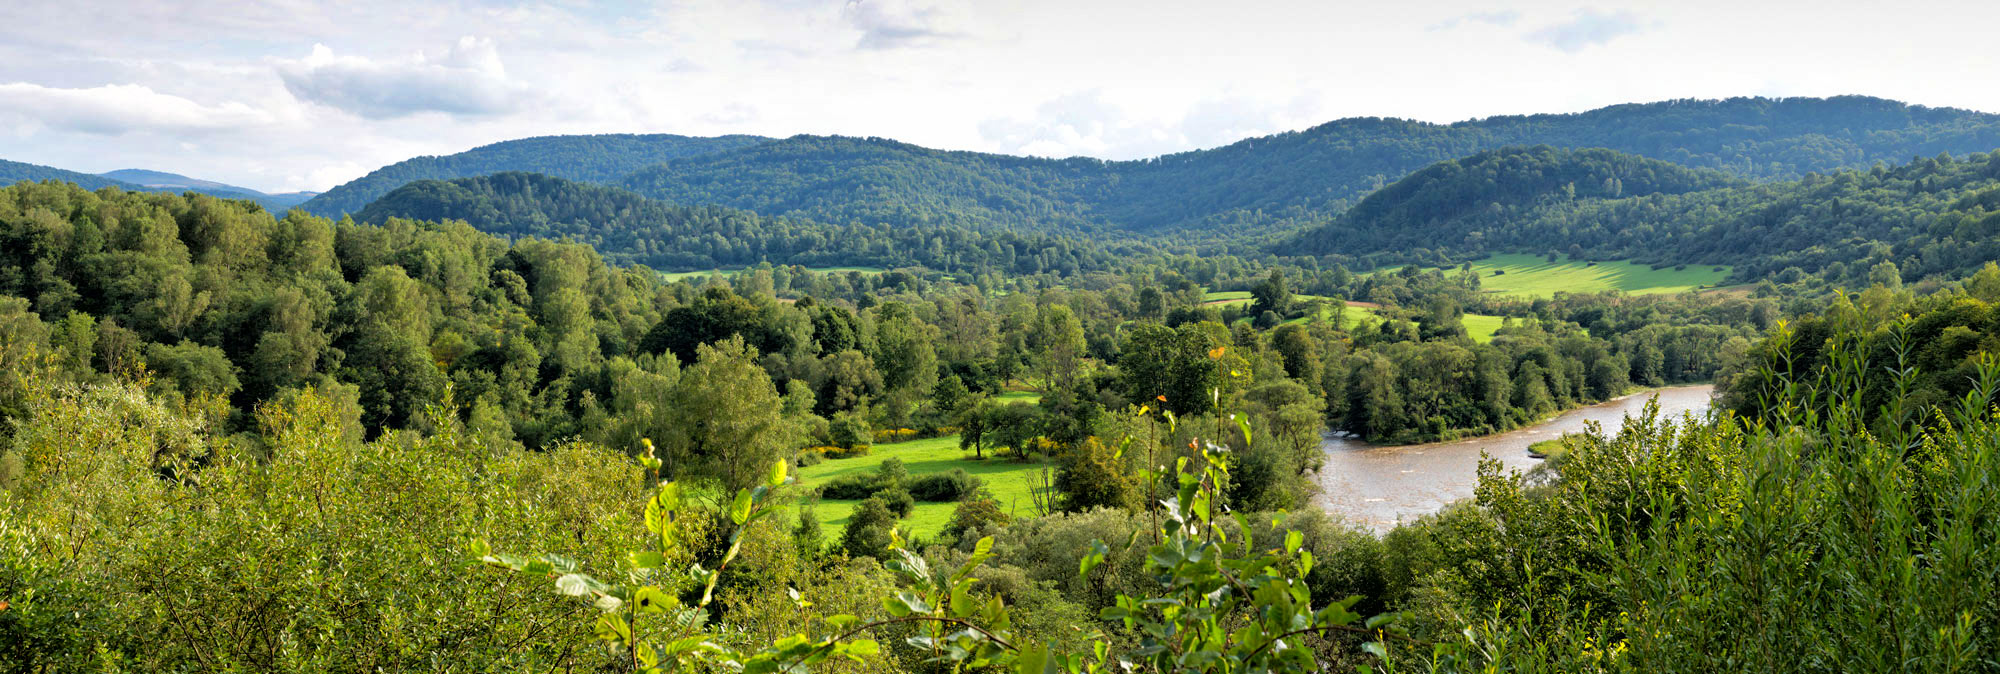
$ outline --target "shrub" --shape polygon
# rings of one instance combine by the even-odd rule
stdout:
[[[868,456],[871,450],[871,445],[865,444],[859,444],[845,447],[833,446],[819,447],[820,453],[825,459],[841,459]]]
[[[900,458],[891,457],[882,461],[877,468],[877,478],[884,486],[901,484],[907,481],[909,472]]]
[[[909,491],[899,485],[887,488],[877,492],[873,498],[881,500],[898,518],[906,518],[913,512],[916,502]]]
[[[882,558],[887,557],[896,518],[883,500],[870,497],[857,506],[843,532],[842,547],[849,555]]]
[[[1139,491],[1127,472],[1118,464],[1115,453],[1093,436],[1086,439],[1064,455],[1055,480],[1055,487],[1062,494],[1061,507],[1066,511],[1081,512],[1096,508],[1133,508],[1139,504]]]
[[[825,458],[818,447],[814,447],[801,450],[795,455],[795,462],[797,466],[804,467],[816,465],[822,462]]]
[[[820,554],[824,548],[824,537],[820,520],[812,506],[805,506],[798,511],[799,522],[792,532],[793,541],[801,557],[812,558]]]
[[[876,475],[866,474],[851,474],[838,477],[821,486],[820,490],[821,498],[843,500],[867,499],[880,491],[884,487]]]
[[[1008,524],[1012,519],[1002,508],[1001,504],[989,493],[979,491],[959,502],[955,508],[951,519],[940,535],[947,540],[962,541],[968,535],[978,535],[991,528],[996,528]]]
[[[983,485],[979,478],[969,475],[962,469],[954,469],[950,472],[921,475],[908,482],[908,491],[918,500],[929,502],[953,502],[967,500]]]

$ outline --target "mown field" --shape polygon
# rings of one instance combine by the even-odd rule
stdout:
[[[881,462],[891,457],[900,458],[911,477],[960,469],[983,480],[985,489],[992,493],[1005,510],[1017,516],[1037,515],[1030,492],[1040,480],[1038,473],[1046,467],[1053,471],[1052,464],[1016,461],[1011,458],[995,458],[989,451],[987,459],[973,461],[971,451],[959,449],[959,435],[951,436],[876,445],[869,456],[828,460],[798,470],[799,484],[804,488],[814,487],[844,475],[873,472]],[[936,535],[950,520],[955,503],[929,503],[919,501],[909,518],[902,521],[903,527],[915,535],[928,537]],[[828,539],[838,539],[859,500],[822,500],[814,509]],[[1029,394],[1010,394],[999,399],[1028,401]]]
[[[1567,259],[1551,263],[1541,256],[1518,254],[1505,254],[1473,262],[1472,268],[1479,275],[1482,288],[1487,292],[1510,296],[1551,296],[1556,292],[1595,292],[1617,290],[1636,295],[1667,294],[1710,288],[1722,282],[1729,274],[1728,267],[1689,266],[1679,270],[1671,268],[1654,269],[1649,266],[1622,261],[1590,263]]]

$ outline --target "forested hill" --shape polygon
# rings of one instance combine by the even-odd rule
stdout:
[[[1319,221],[1343,211],[1354,199],[1429,164],[1504,146],[1538,144],[1568,147],[1603,147],[1755,179],[1779,179],[1950,152],[1960,154],[2000,148],[2000,116],[1958,110],[1925,108],[1874,98],[1845,97],[1830,99],[1740,99],[1621,105],[1578,114],[1499,117],[1447,125],[1371,118],[1341,120],[1307,130],[1245,140],[1228,146],[1137,161],[1059,160],[934,150],[882,139],[800,136],[740,150],[674,161],[636,173],[621,184],[643,194],[684,203],[710,203],[834,222],[945,223],[985,224],[1024,229],[1119,229],[1145,232],[1195,227],[1212,236],[1261,235],[1286,224]]]
[[[1352,266],[1462,258],[1496,252],[1561,253],[1593,259],[1628,259],[1649,264],[1732,264],[1740,281],[1792,275],[1787,268],[1820,275],[1828,281],[1866,286],[1884,273],[1914,281],[1931,275],[1958,276],[2000,256],[2000,153],[1920,158],[1897,166],[1837,172],[1766,184],[1727,184],[1726,180],[1604,150],[1566,151],[1534,148],[1498,151],[1433,166],[1370,196],[1336,221],[1274,248],[1276,252],[1334,257]]]
[[[564,238],[590,244],[616,264],[644,264],[667,272],[747,267],[762,262],[811,266],[924,267],[952,273],[1072,274],[1113,267],[1118,260],[1097,244],[1043,233],[982,232],[960,227],[893,227],[885,225],[830,225],[794,218],[768,216],[721,206],[679,206],[619,189],[530,173],[511,172],[447,181],[425,180],[404,185],[355,214],[360,222],[381,223],[393,217],[435,221],[462,220],[483,231],[513,237]]]
[[[694,137],[666,134],[609,134],[599,135],[533,137],[496,143],[451,155],[417,157],[377,169],[363,177],[336,187],[303,204],[312,213],[334,217],[359,210],[378,198],[407,183],[427,179],[445,180],[510,171],[524,171],[606,184],[641,168],[676,159],[755,146],[771,139],[755,136]]]
[[[307,205],[319,214],[353,211],[401,184],[424,178],[446,179],[506,171],[527,171],[625,187],[646,196],[692,205],[712,204],[833,223],[908,225],[942,224],[1038,231],[1172,233],[1176,240],[1257,237],[1334,217],[1364,195],[1432,163],[1508,146],[1602,147],[1758,180],[1784,179],[1947,152],[1958,155],[2000,148],[2000,115],[1911,105],[1868,97],[1774,99],[1754,98],[1619,105],[1581,113],[1499,117],[1443,125],[1382,118],[1344,119],[1301,131],[1247,139],[1228,146],[1115,163],[1089,158],[1052,159],[932,149],[880,138],[800,136],[774,141],[755,137],[593,136],[548,137],[507,142],[456,155],[409,160],[333,190]]]

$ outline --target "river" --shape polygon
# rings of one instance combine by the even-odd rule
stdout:
[[[1597,421],[1608,435],[1617,431],[1626,415],[1639,413],[1650,398],[1658,396],[1663,417],[1704,412],[1711,407],[1712,385],[1661,388],[1618,398],[1597,405],[1568,411],[1549,421],[1508,432],[1447,442],[1400,446],[1375,446],[1351,437],[1328,436],[1321,445],[1326,460],[1317,475],[1323,490],[1316,503],[1336,515],[1381,534],[1402,522],[1441,510],[1446,505],[1472,496],[1477,482],[1477,468],[1482,450],[1501,460],[1506,467],[1526,472],[1542,461],[1528,455],[1527,447],[1536,442],[1583,430],[1587,422]]]

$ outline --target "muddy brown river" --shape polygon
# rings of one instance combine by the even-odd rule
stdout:
[[[1318,475],[1323,490],[1316,502],[1333,514],[1379,533],[1473,495],[1481,451],[1500,459],[1510,469],[1529,470],[1542,461],[1528,455],[1528,447],[1533,443],[1584,430],[1587,422],[1597,421],[1608,435],[1617,432],[1627,414],[1639,414],[1649,398],[1658,397],[1663,417],[1706,412],[1711,406],[1712,385],[1661,388],[1566,412],[1552,420],[1509,432],[1448,442],[1401,446],[1375,446],[1353,438],[1330,436],[1321,444],[1326,459]]]

